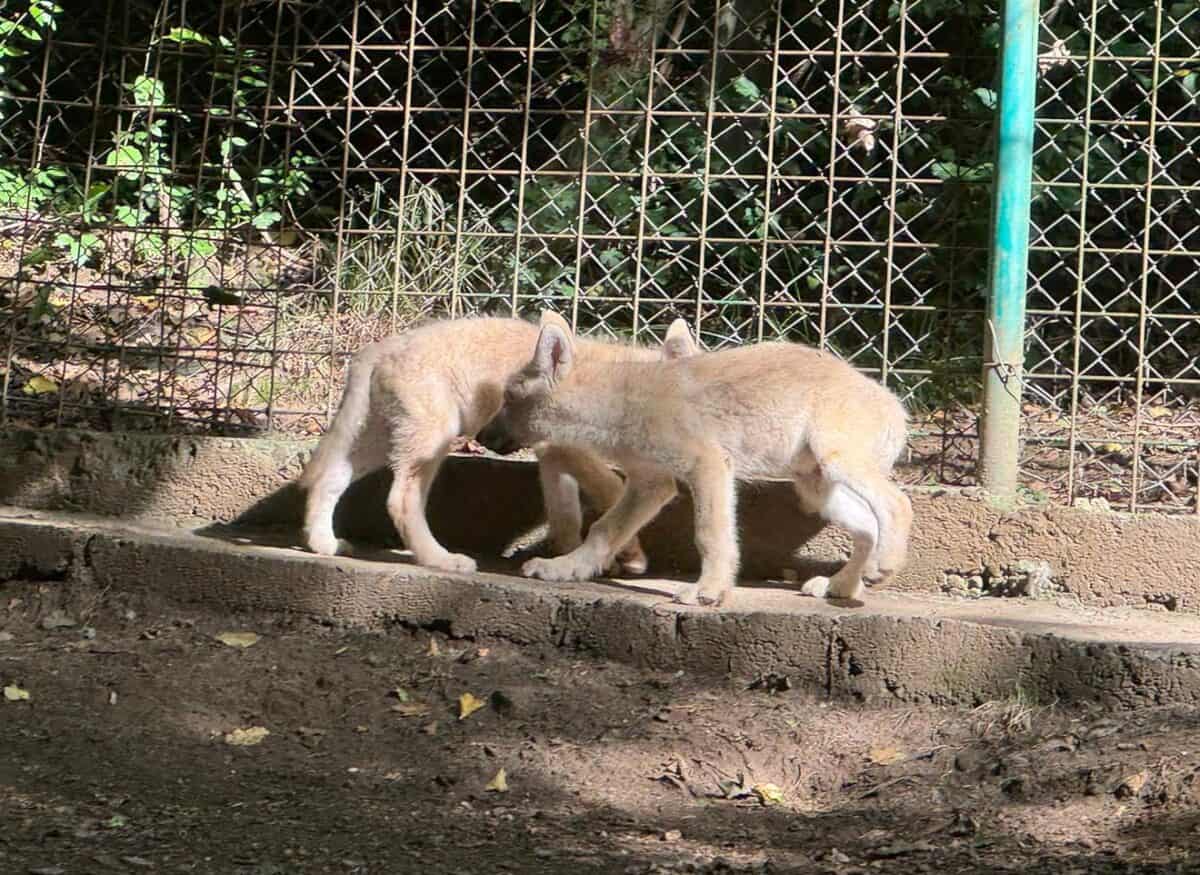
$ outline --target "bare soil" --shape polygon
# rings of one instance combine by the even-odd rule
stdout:
[[[1013,698],[970,711],[901,706],[882,710],[820,701],[774,676],[758,683],[650,673],[560,650],[516,647],[502,642],[450,640],[436,631],[396,628],[376,633],[346,630],[297,618],[216,615],[19,580],[0,587],[0,762],[0,872],[48,874],[145,871],[215,873],[430,873],[883,872],[1147,873],[1200,871],[1200,809],[1196,808],[1200,712],[1177,708],[1115,714]],[[262,637],[244,650],[216,640],[227,631],[253,631]],[[231,745],[231,732],[257,727],[270,731],[256,746]],[[483,705],[462,720],[460,697],[468,692]],[[487,789],[503,768],[507,790]]]

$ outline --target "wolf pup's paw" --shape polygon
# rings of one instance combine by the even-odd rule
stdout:
[[[728,598],[729,594],[729,589],[722,586],[706,586],[700,588],[697,597],[698,604],[705,606],[711,606],[718,607],[724,604]]]
[[[641,575],[647,570],[648,560],[646,554],[636,540],[620,551],[615,558],[615,567],[619,572],[632,575]]]
[[[419,563],[438,570],[468,574],[476,571],[477,565],[475,560],[465,554],[447,553],[442,556],[434,557],[428,561],[423,561]]]
[[[522,567],[522,575],[547,581],[587,581],[593,576],[591,569],[578,562],[569,555],[550,559],[537,558],[527,561]]]
[[[307,533],[305,540],[309,549],[319,555],[332,556],[337,554],[343,543],[331,532],[321,532],[319,533]]]
[[[673,598],[674,603],[685,605],[697,605],[699,602],[699,587],[694,584],[687,584],[678,589]]]
[[[825,598],[828,592],[830,585],[830,578],[822,576],[818,576],[812,578],[805,582],[801,588],[801,595],[819,598]]]

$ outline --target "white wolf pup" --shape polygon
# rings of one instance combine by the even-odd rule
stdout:
[[[397,530],[418,563],[438,569],[468,572],[475,570],[474,559],[447,551],[429,530],[424,509],[439,467],[458,436],[473,436],[500,408],[505,380],[525,363],[538,335],[538,327],[520,319],[472,318],[434,322],[365,346],[352,359],[344,395],[329,431],[324,435],[298,482],[307,490],[304,527],[306,545],[315,552],[333,556],[340,547],[333,525],[334,506],[353,481],[387,464],[395,475],[386,506]],[[623,481],[596,455],[575,447],[542,446],[539,451],[540,477],[550,529],[549,543],[556,552],[569,552],[581,543],[580,488],[600,513],[608,509],[621,495]],[[604,364],[626,359],[647,361],[691,355],[697,350],[690,335],[675,332],[661,351],[629,345],[580,340],[575,347],[580,359]],[[619,560],[626,571],[640,574],[647,562],[635,538],[620,550]]]
[[[808,595],[850,599],[861,595],[863,577],[880,581],[896,571],[905,558],[912,511],[908,499],[888,478],[906,440],[907,414],[895,395],[831,354],[793,343],[766,343],[664,362],[599,362],[584,355],[565,320],[547,312],[529,362],[507,382],[501,413],[478,435],[481,442],[499,452],[539,442],[592,450],[620,465],[626,474],[625,489],[615,506],[592,526],[584,543],[566,556],[527,561],[523,574],[549,580],[584,580],[603,572],[614,555],[676,494],[676,479],[688,484],[694,501],[696,540],[703,567],[698,582],[678,590],[676,602],[720,605],[735,584],[739,561],[735,519],[735,479],[792,477],[802,504],[853,535],[853,554],[837,574],[809,579],[802,590]],[[689,334],[680,319],[668,331],[668,339]]]

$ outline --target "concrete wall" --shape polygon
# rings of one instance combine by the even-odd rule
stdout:
[[[1104,511],[1038,506],[1005,509],[993,506],[979,490],[932,489],[913,492],[915,519],[909,564],[891,586],[899,590],[997,594],[1072,595],[1088,606],[1151,606],[1162,610],[1200,613],[1200,518],[1121,514]],[[40,510],[69,510],[192,527],[211,522],[234,522],[258,528],[297,529],[304,496],[291,484],[315,443],[311,442],[8,430],[0,433],[0,503]],[[431,526],[449,547],[485,555],[498,553],[536,533],[542,514],[534,467],[531,463],[467,457],[449,459],[430,501]],[[786,567],[798,567],[801,576],[826,570],[844,554],[844,536],[797,510],[790,485],[783,483],[744,484],[740,498],[744,576],[778,578]],[[654,571],[665,574],[690,573],[696,566],[688,497],[683,494],[643,533]],[[395,543],[383,504],[390,475],[381,471],[357,484],[339,506],[338,523],[342,536],[377,543]]]

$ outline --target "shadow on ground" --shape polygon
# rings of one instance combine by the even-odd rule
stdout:
[[[30,700],[0,703],[0,823],[0,871],[138,870],[211,873],[360,872],[484,873],[675,872],[1185,872],[1196,833],[1197,710],[1157,709],[1116,717],[1097,709],[1064,709],[1015,697],[970,711],[922,707],[879,709],[828,704],[766,677],[752,690],[571,656],[555,650],[461,641],[399,627],[378,635],[347,632],[303,620],[221,616],[61,589],[61,585],[11,582],[0,587],[2,682],[30,693]],[[255,726],[271,732],[257,747],[236,747],[222,740],[233,729]],[[262,637],[246,650],[222,645],[213,637],[224,631],[252,629]],[[466,692],[483,706],[459,720]],[[485,789],[503,768],[507,792]]]

